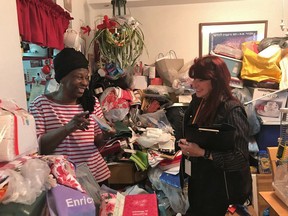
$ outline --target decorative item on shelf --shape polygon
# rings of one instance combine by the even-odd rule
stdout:
[[[116,65],[114,66],[124,69],[130,66],[134,66],[137,60],[143,52],[144,46],[144,35],[142,31],[139,27],[139,23],[132,17],[126,16],[118,16],[110,19],[105,15],[102,24],[97,25],[97,29],[93,38],[91,42],[90,46],[95,42],[96,42],[101,56],[100,61],[107,63],[111,63]]]
[[[139,22],[135,20],[132,16],[126,16],[126,0],[112,0],[111,3],[113,7],[113,17],[109,18],[106,14],[101,23],[96,26],[96,31],[89,46],[94,45],[94,55],[100,69],[106,67],[105,64],[111,64],[117,68],[121,68],[124,72],[127,67],[133,67],[138,59],[142,53],[144,48],[144,34],[139,26]]]
[[[285,0],[282,0],[282,17],[280,25],[281,30],[283,31],[286,36],[288,36],[288,28],[286,24],[285,25],[284,16],[284,12],[285,4]]]

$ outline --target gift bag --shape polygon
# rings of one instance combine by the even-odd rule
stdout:
[[[86,194],[72,188],[64,186],[59,184],[48,191],[46,195],[50,216],[95,216],[96,214],[96,208],[94,203],[93,198],[92,198]]]
[[[265,49],[259,53],[255,52],[255,46],[258,46],[259,42],[253,41],[243,42],[242,45],[243,56],[241,74],[241,78],[245,80],[250,80],[258,82],[266,81],[275,82],[279,83],[281,78],[281,70],[279,66],[279,63],[281,59],[281,48],[277,45],[270,46]]]
[[[176,51],[170,50],[166,56],[160,53],[155,63],[157,73],[163,81],[165,85],[170,86],[172,86],[173,81],[176,79],[178,79],[178,71],[183,67],[184,63],[184,59],[178,59],[175,52]]]
[[[16,103],[10,100],[0,100],[0,153],[0,162],[5,161],[11,161],[15,159],[20,156],[31,153],[37,152],[38,144],[36,134],[36,128],[35,121],[32,115],[25,110],[18,107]]]

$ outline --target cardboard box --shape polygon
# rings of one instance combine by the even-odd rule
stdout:
[[[27,111],[23,109],[18,108],[17,105],[12,102],[3,100],[0,104],[1,105],[0,112],[0,143],[1,147],[0,152],[0,162],[6,162],[15,160],[19,157],[37,152],[38,148],[38,143],[36,133],[36,126],[34,117]]]
[[[108,180],[108,183],[111,184],[134,184],[139,182],[147,178],[147,171],[137,171],[136,167],[134,162],[130,161],[126,161],[128,162],[117,162],[109,163],[108,166],[111,172],[111,176]]]

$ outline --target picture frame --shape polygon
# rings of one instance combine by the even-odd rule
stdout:
[[[64,2],[64,8],[71,13],[72,13],[72,0],[63,0]]]
[[[88,53],[88,57],[89,67],[89,71],[90,75],[92,75],[95,69],[96,64],[94,54]]]
[[[80,45],[80,50],[86,57],[86,39],[83,37],[79,37]]]
[[[230,22],[219,22],[203,23],[199,23],[199,57],[209,54],[214,50],[217,45],[222,44],[232,47],[236,49],[241,49],[241,43],[248,41],[260,41],[267,36],[268,20],[258,20],[256,21],[252,21]]]

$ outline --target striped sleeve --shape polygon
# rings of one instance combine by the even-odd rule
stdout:
[[[29,113],[33,115],[34,119],[35,119],[36,127],[37,138],[39,139],[41,135],[45,133],[45,128],[44,113],[42,103],[43,105],[43,97],[41,96],[39,96],[33,100],[30,104],[29,109]]]
[[[105,118],[104,117],[100,103],[98,99],[96,97],[95,100],[94,113],[97,117],[101,118]],[[102,132],[102,131],[98,125],[99,124],[95,124],[95,129],[94,127],[95,135],[101,134]]]

